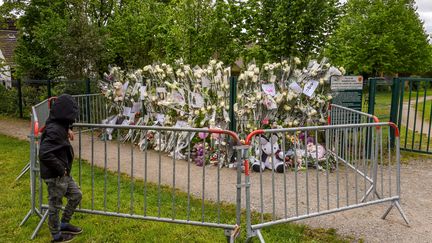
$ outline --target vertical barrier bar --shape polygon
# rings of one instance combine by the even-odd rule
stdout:
[[[221,210],[220,191],[220,171],[222,162],[221,159],[221,145],[220,138],[216,138],[218,139],[218,148],[217,157],[218,161],[217,168],[217,208],[218,206],[217,213],[217,218],[218,218],[217,222],[220,223],[221,214]]]
[[[309,186],[308,169],[309,165],[308,163],[308,159],[307,144],[307,131],[305,131],[304,142],[306,153],[305,159],[306,167],[306,201],[306,206],[307,208],[306,211],[308,215],[310,211],[309,200],[310,202],[309,195]]]
[[[158,218],[162,217],[161,216],[161,149],[161,139],[162,135],[160,130],[158,133],[159,134],[158,138],[159,142],[158,147],[159,145],[158,154],[158,183],[157,187],[158,189]]]
[[[94,130],[95,129],[91,128],[91,209],[94,210]]]
[[[120,154],[120,129],[117,129],[117,211],[119,214],[121,205],[120,202],[120,190],[121,172]]]
[[[107,135],[106,138],[104,140],[104,211],[107,211]]]
[[[236,154],[237,168],[237,186],[236,207],[236,224],[239,225],[241,224],[241,187],[242,179],[241,181],[242,170],[241,151],[237,151],[238,153]],[[236,146],[239,146],[239,144],[236,144]],[[236,150],[238,150],[237,147]]]
[[[79,146],[79,160],[78,158],[79,166],[79,178],[78,180],[80,188],[82,187],[82,134],[81,127],[78,128]],[[80,208],[81,206],[81,201],[80,203]]]
[[[286,142],[285,138],[286,138],[285,134],[282,134],[282,151],[284,163],[283,168],[284,191],[284,217],[287,218],[287,187],[286,176],[287,176],[286,172],[285,155],[286,154],[285,149]]]
[[[359,162],[360,158],[358,150],[359,149],[358,144],[358,128],[355,128],[354,133],[354,155],[355,165],[353,165],[357,168],[359,168]],[[355,202],[358,203],[358,173],[354,173],[355,175]]]
[[[172,185],[173,183],[172,194],[172,219],[174,220],[176,216],[176,206],[175,202],[176,198],[175,199],[176,181],[176,151],[177,139],[178,137],[175,132],[173,132],[173,136],[175,136],[174,144],[173,161],[173,178]]]
[[[133,143],[131,141],[130,145],[131,161],[131,169],[130,173],[131,177],[131,184],[130,206],[130,214],[132,215],[134,212],[134,155],[133,151],[134,151],[133,147]]]
[[[318,130],[316,130],[315,133],[315,144],[316,158],[315,156],[316,163],[315,167],[316,173],[316,183],[317,201],[317,212],[320,212],[320,199],[319,176],[319,169],[318,152]]]
[[[339,132],[336,128],[336,157],[337,155],[336,162],[336,200],[337,208],[339,208],[339,195],[340,191],[339,186],[339,158],[340,154],[339,153],[340,149]]]
[[[344,142],[345,160],[348,165],[351,161],[350,160],[349,148],[348,143],[349,143],[348,136],[348,128],[344,129]],[[350,205],[349,204],[349,195],[348,178],[348,167],[346,167],[344,168],[345,174],[345,181],[346,199],[346,206]]]
[[[191,174],[190,172],[191,158],[190,153],[188,153],[187,158],[187,163],[188,161],[187,168],[187,221],[191,220],[190,219],[190,213],[191,209],[190,204],[191,199],[190,192],[190,178]],[[188,132],[188,141],[191,141],[191,136],[192,136],[190,132]],[[188,145],[188,151],[191,151],[191,143],[189,142]]]
[[[263,152],[261,148],[259,150],[259,156],[258,158],[260,162],[259,164],[260,174],[260,218],[261,222],[264,222],[264,205],[263,184],[263,178],[262,176],[263,172],[262,163],[264,163],[265,162],[260,160],[262,160],[262,154]],[[258,146],[261,147],[261,142],[262,136],[260,133],[259,137]]]
[[[147,216],[147,180],[148,162],[147,151],[148,147],[147,134],[147,129],[144,134],[145,143],[144,152],[144,212],[144,216]]]
[[[270,136],[269,141],[271,147],[270,152],[271,152],[271,156],[272,180],[272,216],[272,220],[275,220],[276,216],[275,209],[275,203],[276,199],[275,192],[275,154],[273,143],[273,139],[272,138],[273,134],[272,133],[268,135]],[[275,143],[277,142],[276,140]]]
[[[329,187],[330,189],[329,182],[329,172],[330,168],[329,163],[329,156],[326,156],[326,183],[327,191],[326,189],[327,197],[327,210],[330,210],[330,194]],[[334,129],[326,129],[325,131],[325,135],[326,147],[329,142],[331,147],[331,145],[331,141],[329,137],[329,130],[331,131]],[[332,148],[330,147],[327,147],[327,150],[332,150]]]
[[[203,223],[205,219],[205,203],[204,205],[205,199],[205,167],[206,167],[205,163],[206,159],[206,152],[207,152],[205,148],[205,144],[206,142],[204,137],[203,140],[203,155],[204,159],[202,167],[202,194],[201,211],[201,219]],[[239,156],[239,154],[236,155]]]
[[[298,162],[297,149],[297,145],[301,146],[300,145],[300,141],[294,132],[293,136],[295,136],[294,150],[294,155],[295,163],[294,161],[295,167],[295,202],[296,212],[296,216],[299,216],[298,194]]]

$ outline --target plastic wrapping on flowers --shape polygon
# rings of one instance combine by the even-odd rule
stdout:
[[[231,68],[216,60],[212,60],[206,65],[192,67],[179,60],[171,65],[166,63],[149,65],[137,70],[125,71],[113,66],[99,83],[102,93],[106,97],[110,116],[102,122],[108,124],[116,124],[160,126],[228,129],[230,121],[229,108]],[[236,120],[236,131],[243,136],[256,129],[271,128],[280,128],[319,125],[326,123],[328,104],[332,98],[329,92],[329,80],[331,76],[343,75],[340,69],[333,67],[324,59],[319,62],[313,59],[304,67],[298,57],[275,63],[266,63],[260,66],[250,62],[238,76],[236,102],[233,106]],[[145,132],[134,130],[121,132],[121,140],[136,143],[141,149],[148,148],[166,152],[172,157],[175,153],[177,159],[184,159],[188,153],[192,155],[194,162],[198,165],[212,164],[221,166],[227,165],[232,152],[223,136],[206,136],[184,132],[179,133],[169,132],[163,134],[152,131]],[[288,146],[294,146],[295,141],[299,141],[299,134],[287,136]],[[283,155],[287,165],[293,164],[292,154]],[[107,129],[107,139],[117,136],[112,129]],[[205,159],[202,155],[203,149],[211,153]],[[303,157],[309,155],[305,147]],[[192,151],[185,151],[190,147]]]

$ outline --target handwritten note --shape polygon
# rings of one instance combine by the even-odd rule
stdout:
[[[141,110],[142,104],[141,102],[134,102],[132,107],[131,112],[134,113],[139,112]]]
[[[158,113],[157,115],[156,113],[156,120],[161,124],[163,124],[165,121],[165,115],[163,114]]]
[[[127,117],[129,117],[131,113],[131,107],[123,107],[123,115]]]
[[[311,80],[307,82],[304,87],[303,92],[306,95],[310,97],[312,97],[315,91],[315,90],[318,86],[319,82],[314,80]]]
[[[201,80],[202,84],[202,87],[205,88],[210,88],[211,85],[210,80],[208,77],[204,76],[204,78],[203,76]]]
[[[140,87],[140,99],[143,100],[144,100],[146,95],[147,95],[146,90],[147,87],[144,85]]]
[[[202,96],[198,93],[191,93],[191,101],[190,103],[192,107],[197,108],[202,108],[204,105],[204,100]]]
[[[156,87],[156,92],[159,93],[167,93],[167,91],[165,87]]]
[[[294,82],[290,84],[289,87],[291,89],[295,92],[298,93],[302,93],[303,91],[303,89],[296,83],[298,82]]]
[[[173,91],[171,95],[172,100],[182,106],[185,104],[185,100],[184,96],[181,92],[175,91]]]
[[[175,125],[175,127],[189,127],[189,124],[185,121],[178,120]]]
[[[264,92],[265,93],[271,96],[275,96],[276,95],[276,91],[274,83],[269,83],[271,84],[262,84],[262,89]]]

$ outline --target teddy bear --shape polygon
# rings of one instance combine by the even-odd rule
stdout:
[[[284,156],[279,146],[278,141],[278,137],[275,135],[271,135],[270,139],[262,135],[259,139],[259,144],[255,144],[255,155],[261,155],[260,160],[253,158],[251,159],[252,163],[252,169],[256,172],[264,171],[266,168],[275,171],[279,173],[283,173],[285,168]]]
[[[121,82],[116,82],[113,84],[114,90],[115,88],[114,93],[114,101],[121,101],[123,98],[123,86]]]

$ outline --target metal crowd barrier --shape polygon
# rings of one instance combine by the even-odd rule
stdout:
[[[268,175],[264,175],[263,170],[256,174],[245,175],[246,191],[246,202],[247,232],[248,238],[257,236],[264,241],[260,231],[263,227],[309,218],[390,201],[391,205],[382,218],[384,219],[393,207],[397,208],[408,225],[409,223],[400,205],[400,166],[399,133],[396,134],[396,149],[391,149],[390,144],[390,134],[391,128],[397,129],[394,123],[372,123],[364,124],[335,125],[281,129],[257,130],[248,135],[246,143],[251,144],[265,136],[269,138],[277,135],[282,141],[280,148],[283,155],[291,149],[295,162],[299,157],[303,158],[303,171],[298,164],[294,163],[292,168],[285,169],[282,174],[276,174],[274,170]],[[260,212],[259,222],[251,222],[251,207]],[[262,156],[261,151],[257,152],[250,148],[247,152],[251,159]],[[273,151],[274,146],[271,146],[272,162],[277,161],[277,151]],[[320,159],[318,155],[322,145],[326,152],[325,156]],[[371,150],[367,148],[369,136],[371,130]],[[272,217],[268,219],[264,218],[264,213],[270,213]],[[304,135],[304,139],[297,139],[300,134]],[[315,140],[308,144],[306,140]],[[270,180],[263,176],[271,176]],[[321,167],[326,169],[317,169]]]
[[[84,213],[219,228],[224,229],[228,241],[233,242],[239,233],[242,217],[246,218],[245,226],[248,240],[256,235],[264,243],[260,229],[274,225],[386,202],[392,204],[382,216],[383,220],[394,206],[398,209],[406,223],[409,223],[400,205],[400,167],[399,134],[397,127],[392,123],[379,123],[374,116],[332,104],[329,121],[330,125],[281,129],[257,130],[248,135],[243,146],[236,133],[223,130],[148,126],[108,125],[84,123],[74,124],[77,135],[72,143],[78,162],[73,165],[78,175],[75,179],[80,186],[85,182],[90,182],[90,189],[83,189],[84,198],[77,212]],[[19,226],[24,224],[32,214],[42,218],[30,238],[34,239],[47,217],[48,207],[43,197],[44,188],[39,172],[38,149],[38,139],[48,116],[51,100],[47,100],[33,107],[30,141],[30,166],[31,208]],[[269,162],[275,169],[275,163],[280,160],[289,165],[279,174],[273,169],[266,171],[262,168],[257,172],[249,172],[249,162],[263,158],[263,150],[255,149],[262,139],[279,145],[269,146]],[[202,142],[209,145],[202,147],[201,156],[205,159],[213,157],[212,161],[216,166],[195,166],[190,141],[199,134]],[[226,202],[234,204],[236,208],[235,220],[223,216],[222,205]],[[130,134],[131,130],[141,143],[122,143],[122,134]],[[230,162],[232,153],[235,157],[235,170],[225,169],[220,166]],[[170,191],[170,205],[162,205],[162,191]],[[116,177],[116,188],[108,187],[108,172]],[[204,205],[208,199],[216,205],[216,212],[210,212]],[[396,147],[391,147],[389,143],[391,130],[396,134]],[[103,168],[103,181],[96,179],[96,168]],[[91,104],[85,96],[78,96],[79,104]],[[82,170],[83,159],[88,161],[90,172]],[[94,98],[95,111],[100,112],[101,103]],[[92,117],[91,121],[99,122],[103,113]],[[112,141],[106,139],[108,130],[112,130]],[[81,121],[89,117],[86,109]],[[258,219],[252,218],[252,213],[258,213]],[[318,157],[323,150],[326,155]],[[156,190],[150,194],[151,187]],[[101,198],[104,203],[97,203]],[[127,173],[129,177],[121,176]]]
[[[328,121],[328,125],[352,124],[374,123],[379,122],[379,120],[376,116],[349,108],[334,104],[330,104],[329,109]]]

